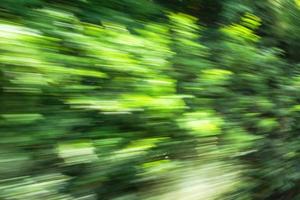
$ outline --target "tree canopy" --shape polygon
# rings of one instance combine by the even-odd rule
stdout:
[[[300,57],[298,52],[300,44],[300,0],[223,0],[105,0],[0,0],[0,129],[0,199],[9,200],[76,200],[170,200],[216,200],[294,200],[300,198],[300,142],[299,137],[300,121]]]

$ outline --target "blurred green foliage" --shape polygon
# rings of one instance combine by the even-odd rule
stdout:
[[[1,133],[0,148],[0,199],[11,200],[31,199],[68,200],[108,200],[139,200],[176,199],[201,200],[217,199],[248,200],[299,199],[300,175],[300,143],[298,139],[300,112],[300,72],[299,68],[300,4],[298,0],[275,1],[259,0],[250,1],[228,0],[223,1],[187,0],[109,0],[105,1],[89,0],[0,0],[0,129]]]

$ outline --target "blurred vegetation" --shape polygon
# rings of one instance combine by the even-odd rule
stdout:
[[[300,121],[300,58],[299,53],[300,41],[300,0],[242,0],[105,0],[0,0],[0,133],[0,199],[9,200],[75,200],[155,200],[159,199],[192,200],[220,199],[225,200],[295,200],[300,198],[300,144],[299,140]]]

